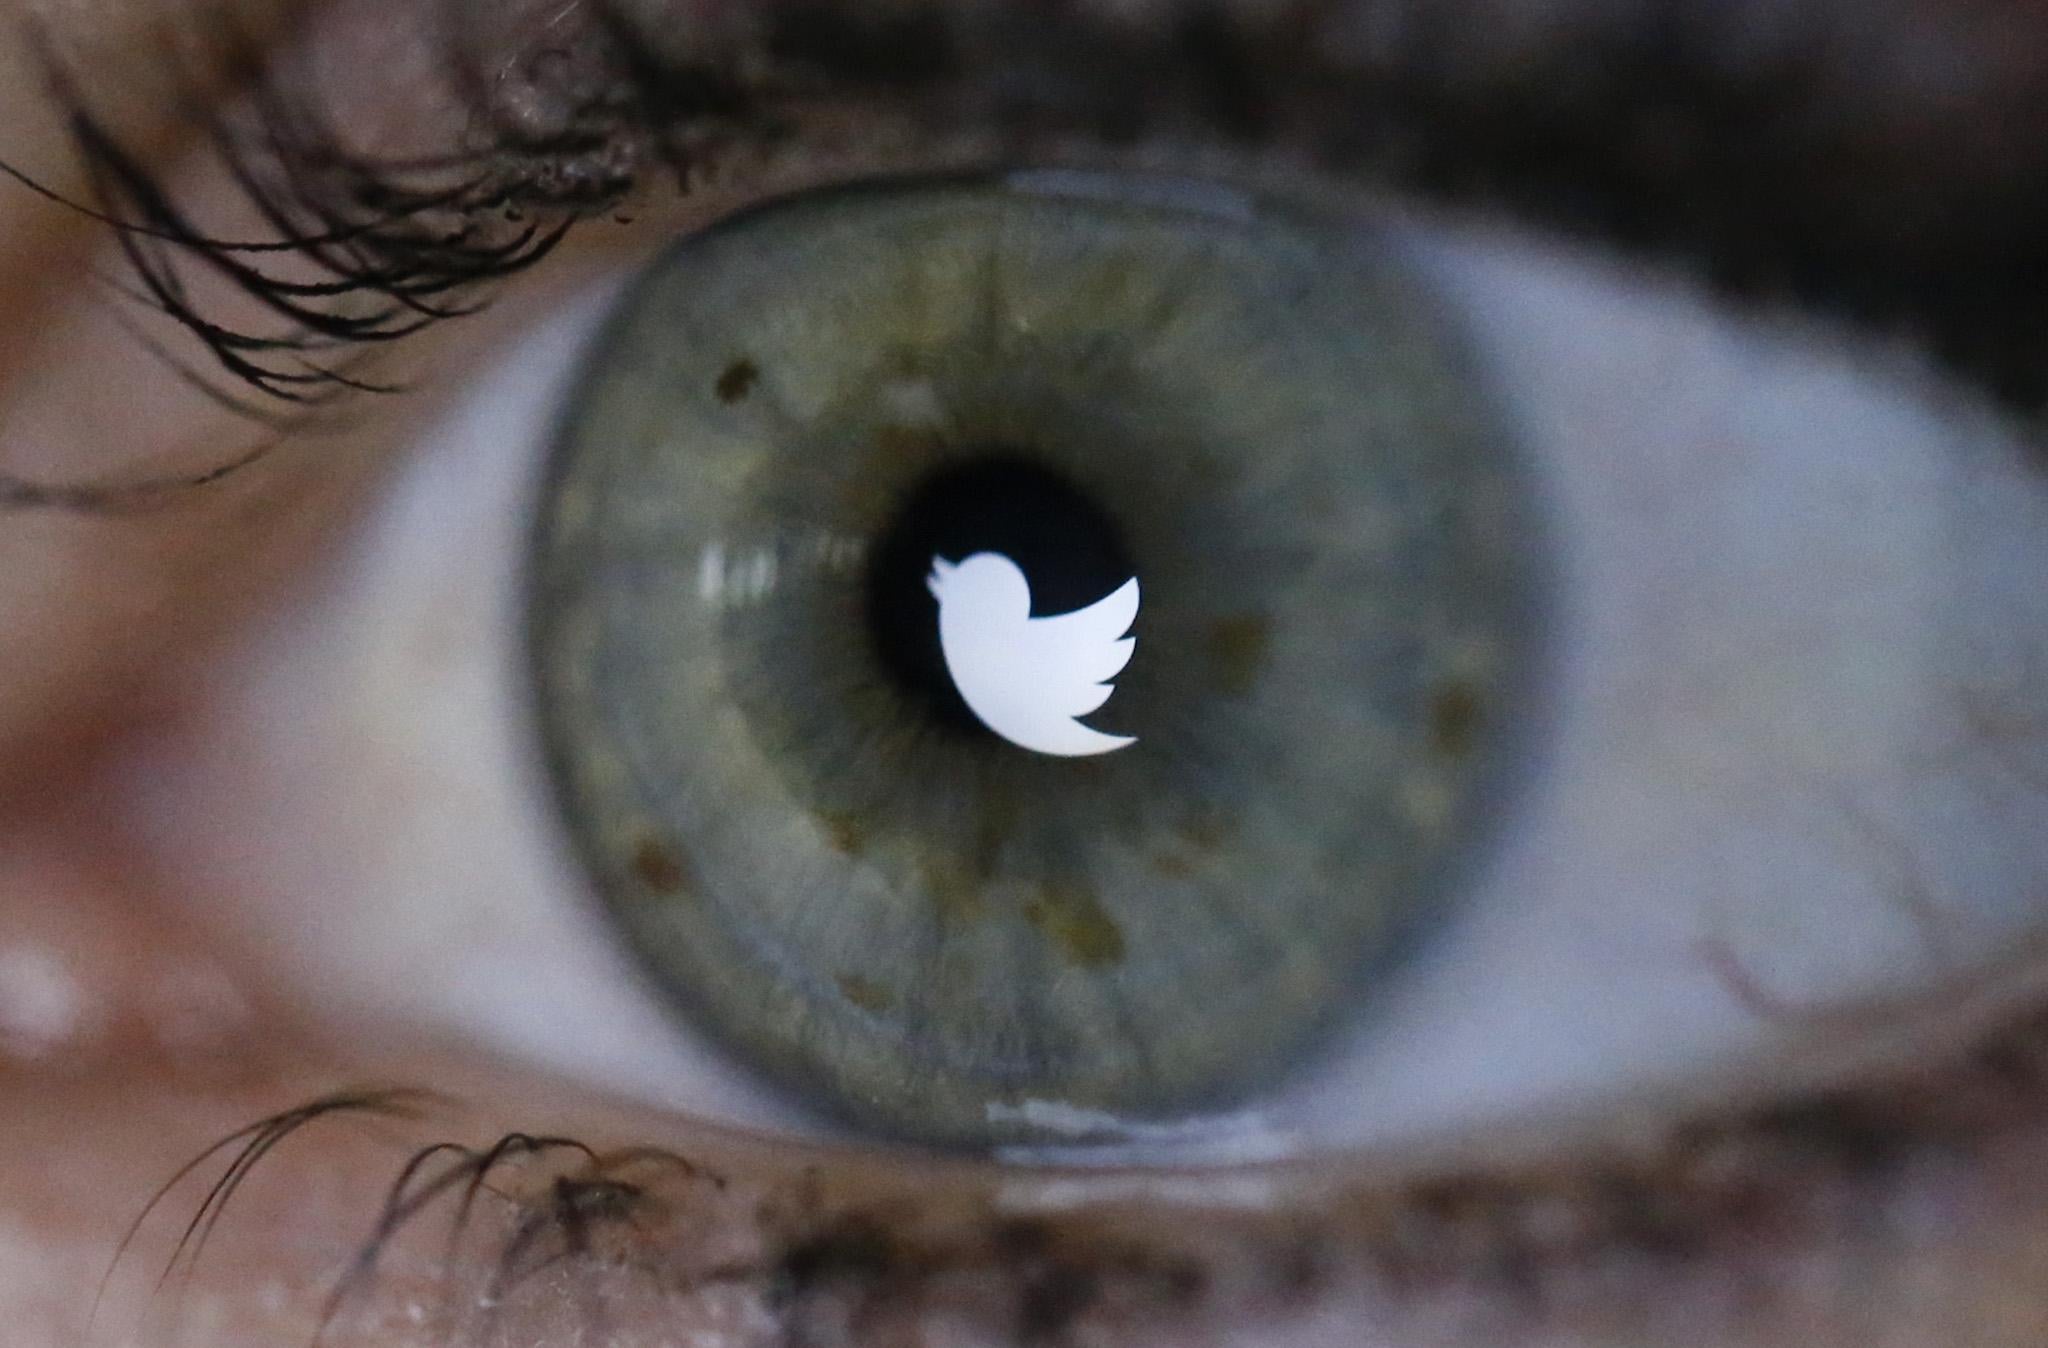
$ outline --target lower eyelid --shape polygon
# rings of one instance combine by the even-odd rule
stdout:
[[[642,1192],[637,1220],[614,1228],[590,1216],[583,1256],[561,1251],[560,1199],[590,1172],[578,1155],[507,1153],[452,1271],[443,1264],[453,1193],[360,1282],[331,1330],[334,1344],[445,1342],[448,1289],[481,1287],[500,1271],[513,1233],[564,1256],[552,1278],[498,1288],[493,1313],[517,1342],[539,1342],[597,1321],[628,1335],[750,1325],[763,1340],[854,1319],[858,1334],[979,1331],[989,1343],[1109,1334],[1122,1344],[1205,1342],[1243,1332],[1274,1345],[1377,1333],[1399,1343],[1760,1342],[1799,1325],[1816,1343],[1869,1343],[1881,1327],[1905,1342],[1998,1342],[1968,1295],[1981,1279],[2008,1290],[2035,1286],[2022,1230],[2044,1210],[2041,1037],[2031,1022],[2010,1045],[1946,1074],[1618,1150],[1586,1165],[1531,1160],[1507,1171],[1384,1185],[1301,1167],[1183,1175],[995,1175],[969,1167],[869,1160],[847,1169],[826,1152],[688,1135],[667,1119],[644,1124],[525,1079],[515,1086],[472,1061],[399,1053],[381,1066],[448,1083],[467,1103],[417,1101],[423,1117],[353,1125],[342,1115],[288,1138],[234,1197],[192,1284],[176,1299],[151,1287],[217,1166],[176,1191],[124,1257],[102,1325],[214,1303],[229,1325],[249,1308],[244,1259],[300,1288],[266,1300],[257,1342],[319,1317],[325,1290],[361,1249],[383,1191],[418,1147],[452,1139],[481,1152],[511,1129],[588,1141]],[[250,1121],[259,1096],[295,1101],[290,1082],[338,1070],[301,1049],[296,1067],[206,1107],[180,1106],[180,1147]],[[156,1120],[154,1141],[103,1153],[146,1159],[88,1207],[110,1226],[169,1165],[161,1095],[131,1115]],[[11,1118],[9,1136],[50,1146],[64,1108],[121,1118],[118,1086],[94,1103],[56,1091],[53,1108]],[[2022,1327],[2043,1310],[2020,1296],[1997,1309]]]
[[[9,1111],[3,1135],[14,1153],[80,1158],[82,1170],[11,1168],[9,1189],[28,1182],[84,1226],[42,1238],[49,1258],[97,1261],[150,1187],[208,1140],[352,1075],[436,1082],[464,1104],[429,1105],[419,1123],[308,1129],[267,1159],[231,1204],[194,1282],[174,1297],[151,1288],[209,1173],[176,1191],[126,1259],[102,1325],[208,1305],[225,1326],[256,1313],[253,1343],[318,1316],[324,1290],[358,1250],[381,1194],[414,1148],[449,1139],[481,1150],[511,1130],[578,1137],[607,1152],[656,1146],[698,1168],[637,1167],[662,1216],[618,1237],[668,1277],[619,1279],[616,1241],[565,1267],[566,1284],[605,1305],[613,1323],[649,1333],[722,1322],[741,1304],[754,1325],[829,1324],[852,1308],[869,1324],[985,1326],[994,1338],[1042,1322],[1135,1345],[1257,1324],[1274,1344],[1379,1328],[1399,1342],[1426,1328],[1429,1342],[1505,1344],[1612,1335],[1632,1344],[1743,1340],[1821,1317],[1844,1345],[1886,1323],[1918,1342],[1978,1342],[1965,1295],[1973,1279],[2028,1271],[2022,1230],[2044,1210],[2044,1041],[2037,1017],[1935,1069],[1733,1122],[1588,1143],[1547,1160],[1533,1147],[1514,1163],[1444,1159],[1442,1181],[1343,1176],[1324,1165],[1173,1174],[1008,1173],[768,1145],[698,1131],[476,1060],[388,1042],[338,1056],[265,1017],[233,1021],[206,1068],[130,1074],[119,1053],[8,1073],[34,1107]],[[392,1326],[437,1313],[439,1234],[412,1261],[390,1260],[345,1321],[383,1348],[410,1342]],[[493,1186],[534,1213],[577,1166],[513,1160]],[[552,1280],[503,1301],[504,1323],[563,1325]],[[480,1224],[456,1279],[483,1279],[504,1255],[504,1224]],[[252,1300],[243,1273],[250,1260],[293,1290]]]

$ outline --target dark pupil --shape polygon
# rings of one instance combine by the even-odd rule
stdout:
[[[960,697],[946,669],[939,642],[936,603],[926,585],[936,555],[956,563],[977,552],[999,552],[1016,563],[1030,582],[1033,617],[1070,612],[1103,598],[1135,574],[1111,518],[1094,501],[1058,474],[1015,455],[993,453],[931,473],[907,494],[871,552],[867,575],[866,610],[877,658],[893,682],[945,729],[966,733],[987,734]]]

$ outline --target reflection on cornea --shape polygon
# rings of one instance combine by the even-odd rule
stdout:
[[[724,609],[744,608],[763,601],[776,592],[787,570],[810,572],[847,572],[862,564],[866,548],[860,539],[821,533],[792,545],[770,544],[739,548],[718,540],[707,544],[699,554],[696,582],[699,599],[709,607]]]
[[[1284,1160],[1300,1153],[1299,1138],[1275,1126],[1259,1111],[1243,1111],[1164,1121],[1138,1120],[1052,1101],[1026,1100],[1020,1104],[990,1103],[985,1110],[989,1124],[1001,1128],[1024,1126],[1048,1138],[1046,1144],[997,1148],[994,1154],[1005,1163],[1102,1167],[1158,1163],[1164,1155],[1178,1163],[1229,1164]]]
[[[1202,1173],[1150,1174],[1125,1172],[1116,1175],[1007,1180],[995,1193],[995,1207],[1002,1213],[1015,1215],[1059,1213],[1124,1202],[1156,1202],[1187,1205],[1199,1209],[1269,1210],[1283,1200],[1286,1193],[1273,1177],[1255,1173],[1209,1174]]]

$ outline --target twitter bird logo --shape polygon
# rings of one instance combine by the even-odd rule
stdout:
[[[1021,747],[1048,755],[1076,757],[1107,753],[1136,743],[1135,737],[1109,735],[1080,724],[1077,719],[1100,708],[1115,691],[1111,682],[1133,656],[1135,638],[1127,636],[1139,608],[1139,584],[1135,577],[1095,603],[1069,613],[1036,618],[1030,616],[1031,594],[1027,577],[1008,556],[981,551],[956,564],[936,556],[926,585],[938,602],[941,649],[950,676],[967,706],[990,730]]]

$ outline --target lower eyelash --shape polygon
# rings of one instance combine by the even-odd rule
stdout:
[[[1210,1178],[1004,1174],[948,1205],[930,1184],[881,1198],[838,1194],[815,1164],[742,1179],[653,1146],[606,1149],[573,1137],[512,1132],[481,1148],[444,1140],[416,1150],[399,1165],[365,1241],[332,1286],[321,1313],[321,1343],[386,1342],[395,1325],[443,1345],[558,1342],[643,1324],[671,1331],[741,1307],[759,1342],[814,1345],[894,1341],[934,1324],[982,1332],[973,1342],[1199,1342],[1218,1324],[1310,1317],[1338,1305],[1392,1331],[1426,1324],[1439,1341],[1504,1342],[1589,1315],[1613,1329],[1707,1297],[1721,1314],[1799,1314],[1803,1298],[1836,1293],[1859,1253],[1913,1258],[1915,1235],[1892,1212],[1928,1171],[1967,1169],[2037,1119],[2048,1070],[2048,1020],[2036,1013],[1947,1067],[1672,1133],[1584,1161],[1349,1190],[1332,1199],[1315,1174],[1238,1172]],[[255,1169],[298,1132],[324,1120],[362,1116],[423,1123],[437,1102],[428,1092],[362,1090],[333,1094],[252,1125],[208,1149],[151,1200],[122,1249],[169,1194],[209,1159],[224,1165],[184,1228],[158,1287],[192,1267]],[[1151,1200],[1184,1193],[1182,1214],[1165,1222]],[[1231,1182],[1257,1178],[1257,1203],[1230,1200]],[[1711,1338],[1716,1326],[1693,1324],[1678,1339]],[[1314,1197],[1297,1211],[1285,1199],[1293,1188]]]

